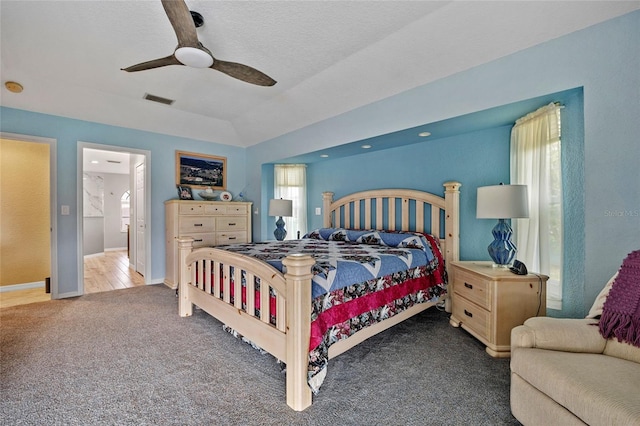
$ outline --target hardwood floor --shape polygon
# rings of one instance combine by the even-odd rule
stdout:
[[[120,251],[107,251],[104,255],[86,258],[84,262],[84,294],[94,293],[145,285],[144,281],[144,277],[129,267],[129,261],[126,250]],[[33,289],[21,290],[0,293],[0,308],[51,300],[50,294],[46,293],[44,288],[37,288]]]
[[[126,250],[121,251],[106,251],[103,256],[98,256],[85,258],[84,265],[84,294],[115,290],[144,285],[144,277],[129,267],[129,261]]]
[[[27,304],[51,300],[50,294],[46,293],[44,287],[37,288],[3,292],[0,293],[0,309],[7,307]]]

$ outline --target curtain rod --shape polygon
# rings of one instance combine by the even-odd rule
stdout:
[[[514,124],[515,125],[521,124],[530,120],[540,115],[545,113],[552,105],[560,109],[564,109],[564,106],[558,102],[551,102],[517,119]]]

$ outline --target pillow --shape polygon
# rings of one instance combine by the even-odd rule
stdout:
[[[341,228],[319,228],[308,233],[303,238],[324,240],[329,241],[335,241],[354,242],[362,244],[414,249],[422,250],[427,256],[429,262],[433,261],[435,257],[434,250],[429,242],[429,237],[425,234],[420,232],[406,231],[357,230]]]
[[[342,228],[319,228],[308,233],[302,238],[321,239],[329,241],[342,241],[373,245],[382,245],[392,247],[402,247],[422,249],[430,248],[425,234],[411,231],[394,231],[372,230],[354,230]]]
[[[585,318],[598,318],[602,315],[603,309],[604,304],[611,288],[618,274],[617,271],[614,275],[607,283],[596,298],[588,314]]]

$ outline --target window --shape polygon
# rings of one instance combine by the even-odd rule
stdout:
[[[511,184],[526,184],[528,188],[530,215],[529,219],[515,219],[513,226],[518,259],[522,261],[533,271],[537,271],[550,277],[547,284],[547,307],[554,309],[561,309],[562,293],[562,264],[563,242],[561,152],[561,107],[556,104],[550,104],[517,120],[511,134]]]
[[[130,221],[130,191],[128,190],[124,192],[121,198],[120,205],[120,213],[121,211],[120,218],[121,216],[120,223],[120,232],[127,232]]]
[[[293,217],[283,217],[288,239],[295,239],[298,235],[303,236],[307,231],[307,211],[306,178],[306,166],[303,164],[280,164],[274,166],[274,198],[279,198],[292,200]]]

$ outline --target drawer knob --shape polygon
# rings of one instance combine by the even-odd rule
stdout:
[[[195,227],[201,227],[204,225],[200,223],[201,224],[194,224]]]
[[[201,242],[204,240],[202,239],[194,239],[194,242]]]
[[[465,309],[464,312],[465,315],[469,317],[473,317],[473,314]]]
[[[237,238],[235,237],[228,237],[229,240],[234,240]]]
[[[228,223],[229,226],[236,226],[236,223]]]
[[[473,289],[473,285],[466,282],[465,281],[464,286],[469,289]]]

